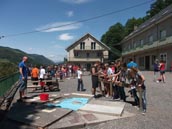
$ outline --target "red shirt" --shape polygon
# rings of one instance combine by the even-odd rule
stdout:
[[[165,70],[165,63],[160,63],[160,69],[161,71]]]

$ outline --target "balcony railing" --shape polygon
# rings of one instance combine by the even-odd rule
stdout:
[[[69,56],[68,61],[73,62],[90,62],[101,61],[102,59],[105,60],[108,58],[104,58],[98,57],[100,58],[96,57],[98,58],[86,58],[74,57],[70,57]]]
[[[122,55],[131,54],[131,53],[140,51],[154,48],[159,47],[164,45],[168,45],[168,44],[172,43],[172,36],[168,36],[170,37],[166,37],[165,39],[161,40],[162,39],[149,43],[145,44],[142,46],[138,46],[140,47],[133,48],[129,50],[122,51]]]
[[[80,46],[78,46],[73,49],[75,50],[82,50],[80,51],[89,50],[93,51],[100,50],[98,51],[102,50],[106,50],[104,48],[100,46],[96,46],[95,50],[94,48],[91,48],[91,46],[85,46],[85,48],[83,49],[80,48]]]

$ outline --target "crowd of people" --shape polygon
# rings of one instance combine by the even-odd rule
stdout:
[[[114,100],[122,100],[126,103],[126,96],[125,89],[123,88],[127,87],[131,89],[129,91],[134,100],[134,105],[139,107],[143,109],[143,113],[147,112],[146,111],[146,93],[145,78],[142,73],[138,68],[138,65],[131,59],[130,58],[130,62],[126,63],[120,61],[122,60],[118,60],[114,62],[106,63],[95,62],[92,66],[90,70],[92,85],[92,93],[96,99],[98,95],[96,91],[98,87],[101,93],[101,96],[107,97],[111,96]],[[78,84],[76,87],[77,92],[78,91],[87,91],[84,87],[83,78],[83,73],[82,69],[80,65],[74,65],[69,64],[67,65],[65,64],[61,65],[49,66],[45,67],[41,65],[39,69],[36,65],[33,67],[29,67],[29,71],[25,63],[26,62],[28,58],[24,56],[22,60],[19,64],[20,80],[19,94],[20,92],[20,100],[22,100],[25,96],[25,90],[27,86],[27,79],[28,75],[31,76],[34,85],[38,85],[38,79],[40,82],[47,78],[50,79],[53,77],[58,78],[62,80],[65,78],[71,77],[76,78],[77,76]],[[161,61],[160,64],[157,59],[156,61],[155,59],[154,70],[154,80],[157,81],[161,81],[165,83],[165,63]],[[157,74],[160,70],[160,78],[157,78]],[[138,96],[139,93],[139,98]]]
[[[20,79],[19,83],[19,91],[20,99],[17,101],[24,101],[22,100],[26,98],[25,92],[26,92],[28,76],[31,77],[32,82],[33,80],[33,85],[38,85],[39,82],[42,86],[44,83],[44,80],[52,80],[54,77],[56,81],[57,89],[59,86],[58,80],[59,78],[62,82],[65,78],[71,77],[76,78],[77,76],[78,80],[78,92],[81,85],[81,91],[85,91],[82,79],[82,72],[78,65],[73,65],[69,64],[67,65],[65,64],[57,65],[41,66],[39,67],[35,65],[33,66],[27,66],[26,63],[28,59],[28,57],[24,56],[18,66],[19,68],[20,77],[18,78]],[[50,91],[51,89],[52,84],[53,86],[53,81],[46,82],[46,84],[49,88]],[[45,92],[45,88],[43,85],[42,87],[41,87]],[[36,90],[36,89],[37,88],[33,89]]]
[[[102,64],[104,63],[96,62],[91,68],[92,90],[92,93],[96,99],[99,95],[96,94],[96,89],[99,88],[101,95],[107,97],[112,96],[113,100],[122,100],[125,102],[126,102],[126,98],[125,87],[129,87],[130,88],[130,92],[134,99],[134,105],[139,107],[139,109],[141,105],[144,113],[146,112],[146,87],[144,82],[145,80],[145,78],[138,68],[138,65],[131,59],[129,63],[128,64],[124,63],[119,60],[109,63]],[[139,92],[139,98],[137,93],[137,92]]]

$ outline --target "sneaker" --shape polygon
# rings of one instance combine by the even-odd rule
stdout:
[[[94,98],[98,98],[97,95],[94,95]]]
[[[29,97],[25,96],[24,95],[23,99],[27,99]]]
[[[146,110],[144,109],[142,113],[142,115],[145,115],[146,114]]]
[[[117,101],[120,101],[120,98],[116,98],[113,100]]]
[[[133,106],[138,110],[139,110],[141,109],[137,106]]]
[[[109,97],[108,93],[105,97]]]
[[[82,89],[81,91],[86,91],[86,89]]]

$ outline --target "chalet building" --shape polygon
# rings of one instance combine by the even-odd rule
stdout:
[[[110,48],[103,43],[96,39],[95,37],[88,33],[72,44],[68,47],[66,49],[67,53],[68,51],[67,59],[68,63],[74,64],[78,64],[82,66],[80,67],[87,68],[88,71],[93,63],[98,61],[103,62],[107,62]]]
[[[164,60],[166,63],[166,69],[169,70],[172,64],[172,5],[170,5],[159,13],[136,28],[133,32],[124,38],[121,43],[122,47],[122,58],[125,62],[129,62],[129,58],[133,58],[135,62],[137,62],[140,69],[143,70],[153,70],[153,66],[155,59]]]

